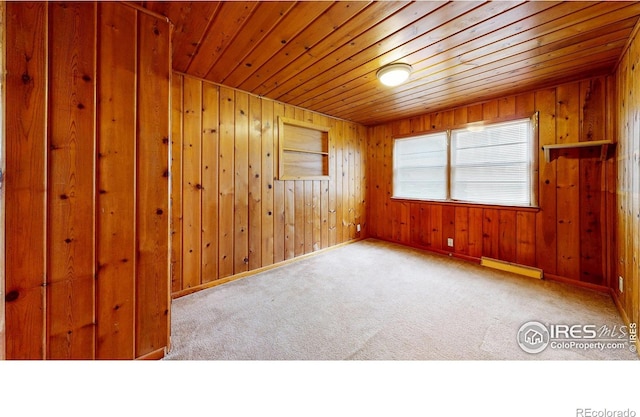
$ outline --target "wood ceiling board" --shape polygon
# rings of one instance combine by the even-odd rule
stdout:
[[[176,71],[329,115],[368,124],[465,104],[507,94],[533,90],[555,82],[611,72],[624,48],[620,41],[630,35],[640,15],[640,2],[482,2],[478,1],[436,2],[423,1],[409,2],[323,2],[232,1],[210,2],[158,2],[142,2],[144,7],[167,16],[175,24],[173,62]],[[415,68],[409,83],[390,89],[381,86],[374,75],[381,66],[394,61],[407,62]]]

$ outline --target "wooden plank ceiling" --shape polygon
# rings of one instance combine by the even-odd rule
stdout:
[[[369,125],[549,86],[567,81],[611,73],[621,54],[640,15],[640,2],[472,2],[304,1],[278,2],[272,1],[168,2],[142,2],[144,7],[168,17],[174,25],[173,68],[177,71],[329,115]],[[414,69],[409,82],[394,88],[383,87],[376,79],[376,72],[381,66],[395,62],[409,63]]]

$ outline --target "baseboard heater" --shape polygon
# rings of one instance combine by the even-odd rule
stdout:
[[[499,260],[486,257],[481,257],[481,265],[492,268],[504,271],[518,274],[533,278],[539,279],[543,279],[543,270],[538,268],[531,267],[517,264]]]

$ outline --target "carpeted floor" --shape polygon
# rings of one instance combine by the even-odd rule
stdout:
[[[534,320],[546,324],[573,324],[619,327],[623,324],[609,295],[549,281],[542,281],[489,269],[467,262],[372,239],[368,239],[316,255],[269,271],[176,299],[172,306],[172,349],[165,359],[218,360],[472,360],[638,359],[629,349],[547,349],[537,354],[525,353],[516,342],[517,334],[521,324]]]

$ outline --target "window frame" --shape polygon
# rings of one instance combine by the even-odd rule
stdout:
[[[530,115],[519,115],[454,125],[447,128],[416,132],[404,135],[393,135],[391,178],[391,200],[426,202],[436,204],[453,205],[517,208],[521,210],[539,210],[538,202],[539,162],[540,157],[539,146],[539,112],[537,111]],[[496,203],[479,202],[451,199],[452,175],[451,161],[452,157],[452,134],[453,130],[480,128],[503,123],[528,119],[531,123],[531,137],[530,150],[531,154],[530,175],[531,184],[530,189],[530,205],[508,205]],[[415,198],[396,196],[395,190],[396,184],[395,178],[396,166],[396,140],[435,134],[445,132],[447,139],[446,145],[447,153],[446,178],[446,199]]]

